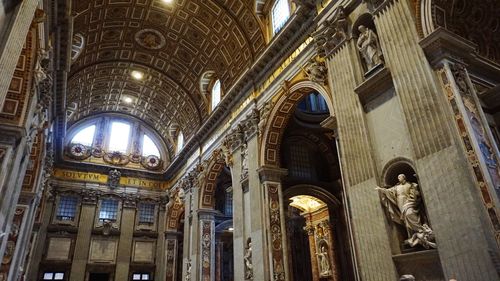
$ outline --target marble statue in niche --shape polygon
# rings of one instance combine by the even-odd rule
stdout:
[[[191,259],[188,259],[186,262],[186,266],[187,268],[186,272],[185,281],[191,281],[191,270],[192,266],[191,263]]]
[[[248,238],[244,256],[245,274],[245,279],[248,280],[253,280],[253,272],[252,255],[251,238]]]
[[[374,31],[363,25],[361,25],[357,28],[360,32],[359,37],[357,41],[357,46],[366,64],[368,71],[372,69],[378,65],[383,63],[382,58],[382,54],[380,46],[378,41],[378,37]]]
[[[402,225],[406,228],[408,237],[404,242],[404,244],[413,247],[420,245],[427,249],[437,247],[432,229],[428,225],[423,219],[421,212],[422,205],[422,201],[418,186],[416,183],[408,182],[404,174],[400,174],[398,177],[398,183],[392,187],[386,188],[377,187],[375,188],[379,193],[382,203],[389,214],[391,220],[396,223]]]
[[[319,269],[321,278],[322,277],[327,277],[332,275],[332,271],[331,271],[327,248],[325,245],[321,245],[319,253],[317,253],[319,264]]]

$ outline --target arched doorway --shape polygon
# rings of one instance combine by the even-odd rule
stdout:
[[[341,202],[343,195],[340,167],[335,141],[334,132],[330,129],[324,127],[320,124],[330,116],[326,101],[317,91],[311,90],[298,102],[295,110],[290,117],[284,131],[280,152],[281,160],[281,167],[288,169],[288,174],[283,180],[283,195],[286,206],[285,217],[287,229],[290,280],[299,281],[336,280],[354,280],[351,271],[347,222]]]
[[[232,206],[233,204],[231,174],[227,166],[223,168],[216,181],[215,200],[215,210],[217,211],[215,215],[215,281],[234,281],[233,236],[233,211]]]

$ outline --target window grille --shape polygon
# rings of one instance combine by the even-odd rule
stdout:
[[[151,278],[151,274],[147,273],[133,273],[132,278],[133,281],[136,280],[144,280],[148,281],[152,280]]]
[[[59,200],[59,203],[56,216],[57,220],[66,221],[72,221],[75,219],[78,200],[76,197],[72,196],[61,196]]]
[[[155,204],[149,203],[140,203],[139,206],[139,223],[153,224],[154,223],[155,215]]]
[[[60,272],[45,272],[43,276],[43,280],[64,280],[64,273]]]
[[[101,204],[99,216],[99,220],[104,221],[102,220],[116,221],[117,217],[118,207],[118,201],[113,199],[102,199]]]

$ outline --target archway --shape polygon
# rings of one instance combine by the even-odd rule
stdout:
[[[263,139],[262,160],[265,165],[288,169],[288,174],[282,180],[283,200],[286,229],[289,280],[299,281],[318,280],[354,280],[352,256],[352,246],[345,209],[342,203],[344,194],[334,131],[321,125],[332,116],[329,96],[324,88],[309,82],[301,82],[294,85],[279,98],[268,121]],[[309,209],[308,202],[315,206]]]

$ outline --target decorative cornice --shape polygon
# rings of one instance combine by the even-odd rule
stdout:
[[[271,181],[272,182],[280,182],[282,178],[288,174],[288,170],[283,168],[267,166],[263,166],[256,171],[258,171],[261,182]]]

